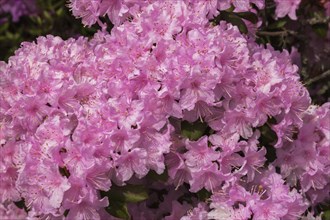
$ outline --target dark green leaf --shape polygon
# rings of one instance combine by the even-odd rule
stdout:
[[[210,198],[210,197],[212,194],[212,193],[208,191],[204,188],[203,189],[199,191],[196,193],[199,200],[200,201],[205,201]]]
[[[8,29],[9,25],[9,23],[3,23],[5,24],[1,24],[0,27],[0,33],[3,32],[4,32]]]
[[[276,150],[273,145],[274,144],[277,142],[277,136],[275,132],[266,124],[259,128],[261,135],[259,139],[260,140],[260,144],[265,147],[267,151],[266,154],[267,162],[272,162],[277,158],[276,154]]]
[[[257,15],[251,12],[239,12],[241,13],[237,13],[235,14],[242,18],[251,22],[254,24],[256,24],[258,21],[258,19]]]
[[[248,31],[247,27],[244,22],[239,16],[232,12],[222,11],[221,10],[219,17],[218,15],[215,19],[215,23],[217,24],[222,20],[226,21],[236,26],[237,26],[241,33],[248,33]]]
[[[181,135],[191,140],[197,141],[195,140],[197,140],[204,135],[208,127],[206,123],[203,123],[199,121],[193,122],[195,123],[190,123],[187,121],[183,121],[181,124]]]
[[[30,210],[25,204],[25,199],[23,198],[19,201],[13,203],[18,207],[18,208],[23,209],[27,212]]]
[[[18,208],[23,209],[25,206],[24,200],[23,199],[17,202],[14,202],[14,203]]]
[[[134,203],[143,201],[147,199],[148,198],[148,194],[146,189],[142,186],[138,187],[132,186],[130,187],[129,187],[125,190],[123,192],[124,197],[126,202],[134,202]]]
[[[67,216],[68,215],[70,210],[68,209],[66,209],[63,214],[66,218]]]
[[[70,175],[70,173],[66,166],[62,167],[59,167],[59,171],[61,175],[67,177],[67,179]]]
[[[113,201],[115,202],[110,202],[110,204],[109,206],[105,208],[107,212],[113,216],[114,216],[121,219],[127,220],[131,219],[131,217],[129,213],[127,208],[127,204],[123,202]]]
[[[59,17],[63,15],[64,13],[64,12],[63,8],[58,8],[60,9],[56,10],[56,15]]]
[[[316,24],[312,26],[313,29],[320,37],[325,38],[327,35],[328,28],[327,24],[323,23],[318,23],[320,24]]]
[[[134,203],[143,201],[147,199],[148,197],[148,192],[146,188],[142,185],[131,185],[129,184],[124,186],[120,186],[112,185],[111,189],[107,192],[104,192],[103,195],[107,196],[109,199],[109,201],[130,202]]]
[[[151,170],[146,177],[148,178],[146,179],[149,179],[153,181],[157,181],[166,182],[168,179],[168,174],[166,169],[162,174],[157,174],[155,171]]]
[[[127,203],[134,203],[143,201],[147,199],[148,197],[148,193],[146,188],[142,185],[129,185],[131,184],[123,186],[112,185],[111,189],[107,192],[101,192],[102,197],[103,196],[107,196],[109,199],[110,203],[108,207],[106,209],[107,212],[116,217],[123,219],[129,219],[131,218],[127,208]]]
[[[262,144],[275,144],[277,141],[277,134],[269,127],[270,126],[266,124],[259,128],[259,129],[261,133],[261,140]]]
[[[287,21],[285,20],[279,20],[273,23],[268,26],[268,29],[280,29],[284,27],[286,25]]]
[[[322,216],[322,220],[330,220],[330,210],[328,210],[324,212]]]

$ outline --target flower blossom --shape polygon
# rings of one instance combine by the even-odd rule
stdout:
[[[150,192],[150,198],[138,204],[128,206],[127,210],[136,213],[140,206],[146,211],[137,215],[143,218],[179,218],[188,219],[220,216],[239,219],[247,219],[253,216],[260,219],[293,219],[304,214],[308,207],[328,199],[326,193],[330,186],[329,177],[329,103],[319,107],[309,105],[311,101],[307,91],[299,80],[298,67],[290,62],[290,54],[286,51],[280,52],[269,46],[265,47],[258,45],[249,37],[240,33],[237,27],[223,21],[217,26],[210,25],[209,20],[219,8],[225,10],[232,2],[236,11],[250,10],[252,4],[263,8],[262,1],[208,1],[202,2],[188,1],[99,1],[71,0],[70,5],[75,16],[82,18],[84,24],[89,26],[99,21],[99,17],[107,15],[115,25],[111,32],[100,31],[90,40],[82,37],[65,40],[53,36],[39,37],[34,43],[25,42],[6,63],[0,62],[0,142],[1,146],[0,175],[5,185],[0,188],[0,207],[10,214],[10,205],[23,199],[30,218],[49,218],[94,219],[110,218],[106,211],[116,199],[103,195],[117,185],[144,184],[154,188],[158,193]],[[165,182],[149,184],[149,174],[169,175]],[[262,132],[265,127],[273,130],[277,140],[267,143],[262,142],[266,135]],[[210,204],[198,201],[198,196],[204,189],[211,194]],[[273,162],[269,157],[270,150],[276,151],[276,158]],[[152,211],[153,204],[161,208],[155,217]],[[185,201],[184,194],[193,195],[191,201]],[[165,198],[163,203],[152,203],[160,197]],[[178,202],[184,211],[191,209],[186,214],[177,208]],[[172,213],[165,207],[176,207]],[[183,193],[178,198],[175,189]]]

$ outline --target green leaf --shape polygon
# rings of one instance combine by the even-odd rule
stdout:
[[[259,128],[261,135],[259,139],[261,145],[265,147],[267,151],[266,153],[266,157],[268,162],[272,162],[277,158],[276,154],[276,150],[273,145],[274,144],[277,142],[277,134],[271,129],[269,125],[266,124]]]
[[[286,25],[287,21],[285,20],[279,20],[273,23],[268,26],[268,29],[273,29],[271,30],[276,29],[280,29],[284,27]]]
[[[242,18],[251,22],[254,24],[256,24],[258,22],[258,18],[257,15],[251,12],[241,12],[239,13],[234,13],[237,15]]]
[[[162,174],[158,174],[154,171],[152,170],[147,174],[146,178],[153,181],[157,181],[166,182],[168,179],[168,174],[166,169]]]
[[[25,207],[25,203],[24,199],[21,200],[13,203],[19,208],[22,209]]]
[[[324,38],[327,36],[328,27],[327,24],[323,23],[319,23],[312,26],[313,29],[316,33],[317,34],[321,37]]]
[[[210,198],[210,197],[212,194],[212,193],[208,191],[204,188],[202,189],[196,193],[199,200],[200,201],[205,201]]]
[[[70,173],[66,166],[62,167],[59,166],[59,171],[61,175],[68,178],[70,175]]]
[[[101,194],[104,198],[106,195],[109,199],[110,203],[108,207],[106,209],[107,212],[116,217],[123,219],[129,219],[131,218],[127,208],[127,203],[135,203],[143,201],[147,199],[148,197],[148,193],[146,188],[142,185],[135,185],[127,184],[129,185],[122,186],[112,185],[110,190],[106,192],[101,191]]]
[[[43,13],[44,19],[51,20],[52,18],[51,14],[47,11],[44,11]]]
[[[196,141],[197,140],[204,135],[208,127],[206,123],[202,123],[201,121],[197,121],[193,123],[189,123],[188,121],[182,121],[181,124],[181,133],[182,135],[190,140]]]
[[[25,204],[25,199],[23,198],[19,201],[13,203],[18,207],[18,208],[23,209],[27,212],[30,210]]]
[[[218,19],[226,21],[236,26],[237,26],[240,31],[240,32],[245,34],[249,32],[248,31],[247,27],[244,22],[239,16],[232,12],[222,11],[221,11],[219,16]]]
[[[19,32],[15,33],[9,32],[10,31],[6,32],[6,35],[5,35],[9,40],[14,41],[18,41],[16,40],[20,39],[20,33]]]
[[[70,210],[68,209],[66,209],[63,214],[66,218],[67,216],[68,215]]]
[[[3,32],[4,32],[8,29],[9,25],[9,24],[10,23],[6,22],[0,25],[0,33]]]
[[[330,220],[330,210],[328,210],[324,212],[322,216],[322,220]]]
[[[131,219],[131,217],[129,213],[127,208],[127,204],[123,202],[118,202],[117,201],[110,203],[110,205],[104,209],[113,216],[117,217],[118,218],[127,220]]]
[[[148,192],[146,188],[142,185],[133,185],[127,184],[129,185],[122,186],[112,185],[110,190],[108,192],[104,192],[103,195],[107,196],[109,199],[109,201],[117,201],[126,203],[129,202],[135,203],[143,201],[147,199],[148,197]]]
[[[131,185],[133,187],[128,186],[123,192],[124,197],[126,202],[132,202],[134,203],[143,201],[147,199],[148,198],[148,194],[146,189],[142,186],[138,187]]]
[[[40,26],[41,26],[43,22],[40,16],[37,16],[36,19],[36,23]]]
[[[58,8],[60,9],[56,10],[56,15],[59,17],[63,15],[64,13],[64,9],[62,8]]]

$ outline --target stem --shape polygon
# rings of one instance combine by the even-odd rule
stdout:
[[[316,82],[329,76],[330,76],[330,70],[328,70],[319,75],[309,80],[304,84],[306,85],[310,85]]]
[[[286,35],[290,34],[294,35],[296,33],[293,31],[286,30],[282,31],[276,31],[272,32],[266,31],[259,31],[255,34],[257,35],[270,36],[288,36]]]

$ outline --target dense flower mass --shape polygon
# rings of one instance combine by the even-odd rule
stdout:
[[[96,22],[100,22],[99,17],[106,16],[111,20],[114,25],[118,25],[130,17],[137,17],[142,8],[143,10],[146,8],[152,3],[157,2],[157,0],[114,0],[110,1],[94,0],[90,1],[86,0],[70,0],[69,6],[72,11],[74,16],[78,18],[82,18],[82,23],[85,25],[90,26],[96,23]],[[201,15],[211,18],[218,13],[217,10],[223,10],[228,9],[233,5],[236,12],[243,12],[252,10],[252,4],[253,4],[260,9],[264,7],[264,0],[209,0],[202,3],[198,3],[198,1],[190,0],[185,0],[184,2],[202,6],[198,10]]]
[[[128,184],[144,184],[153,188],[147,201],[128,205],[128,210],[138,219],[250,219],[296,219],[312,207],[329,199],[330,175],[329,147],[330,141],[330,120],[329,103],[319,107],[311,105],[308,92],[299,81],[298,66],[291,64],[289,52],[278,52],[269,46],[265,48],[255,43],[253,39],[241,34],[236,26],[223,22],[215,26],[207,20],[217,13],[217,9],[226,9],[232,2],[237,11],[250,11],[251,3],[263,8],[262,1],[228,1],[88,1],[79,1],[70,2],[73,13],[82,18],[85,25],[91,25],[98,21],[98,17],[106,14],[116,26],[110,33],[99,32],[90,40],[83,38],[63,40],[53,36],[40,37],[33,43],[24,42],[7,63],[0,62],[0,119],[1,123],[0,144],[0,176],[1,180],[0,197],[1,212],[9,216],[16,210],[17,215],[30,218],[55,219],[116,219],[107,213],[105,208],[116,200],[103,194],[112,188]],[[187,193],[197,194],[204,190],[212,194],[208,203],[195,199],[181,200]],[[148,183],[145,177],[152,172],[159,175],[167,173],[169,177],[162,183]],[[276,134],[277,140],[265,143],[265,129]],[[24,201],[26,213],[12,205]],[[275,153],[276,159],[271,160],[268,155],[271,148]],[[197,137],[185,130],[196,128]],[[152,206],[160,198],[156,211]],[[155,190],[167,192],[160,195]]]

